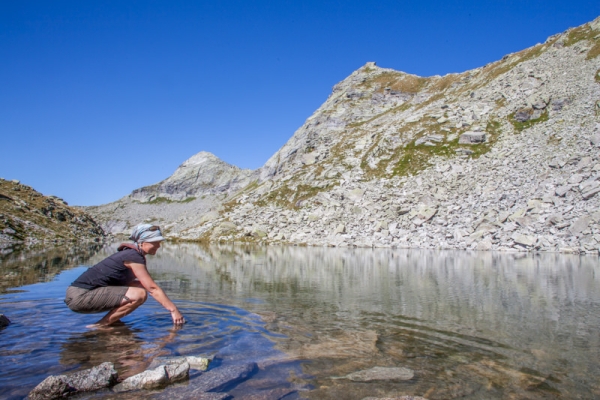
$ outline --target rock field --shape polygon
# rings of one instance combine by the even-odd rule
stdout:
[[[260,169],[251,172],[231,166],[203,151],[184,163],[171,177],[155,185],[143,188],[116,202],[86,209],[111,233],[123,233],[142,220],[162,225],[172,239],[310,245],[565,252],[598,254],[600,242],[600,17],[592,22],[548,38],[545,43],[506,56],[496,62],[463,73],[429,77],[420,77],[367,63],[335,86],[329,98]]]

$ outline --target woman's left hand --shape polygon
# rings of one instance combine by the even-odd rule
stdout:
[[[186,322],[184,318],[180,312],[177,309],[171,312],[171,316],[175,325],[181,325],[185,323]]]

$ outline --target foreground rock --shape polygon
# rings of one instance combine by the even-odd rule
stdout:
[[[77,392],[84,392],[93,391],[113,386],[116,382],[118,376],[113,364],[106,362],[96,367],[89,369],[66,375],[50,376],[43,381],[30,392],[28,398],[31,400],[41,400],[62,398]]]

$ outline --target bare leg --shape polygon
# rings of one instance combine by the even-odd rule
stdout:
[[[109,326],[119,321],[123,317],[131,313],[145,302],[148,296],[145,289],[137,287],[129,287],[125,295],[130,300],[123,299],[120,306],[110,311],[100,320],[94,324],[87,327]]]

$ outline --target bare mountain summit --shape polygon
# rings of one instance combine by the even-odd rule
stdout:
[[[221,160],[213,154],[204,151],[196,154],[181,164],[171,176],[161,182],[135,190],[129,195],[115,202],[100,206],[86,208],[90,213],[97,216],[103,223],[104,228],[109,232],[116,233],[128,233],[132,226],[142,221],[156,221],[158,215],[158,220],[164,225],[173,225],[173,221],[178,221],[177,227],[181,227],[196,223],[201,216],[220,203],[224,199],[234,194],[249,183],[252,171],[240,169]]]
[[[233,173],[230,181],[213,169],[214,181],[195,192],[189,189],[192,176],[182,171],[160,183],[134,192],[128,199],[90,210],[107,228],[118,223],[122,229],[143,216],[168,227],[168,236],[191,240],[246,241],[338,246],[381,246],[493,250],[529,250],[597,253],[600,245],[600,75],[600,18],[549,38],[543,44],[506,56],[501,60],[464,73],[429,77],[420,77],[367,63],[335,86],[329,98],[259,170]],[[164,198],[161,210],[152,203]],[[196,199],[200,193],[206,193],[203,203]],[[178,212],[183,203],[190,208]],[[194,195],[194,201],[180,203]]]

